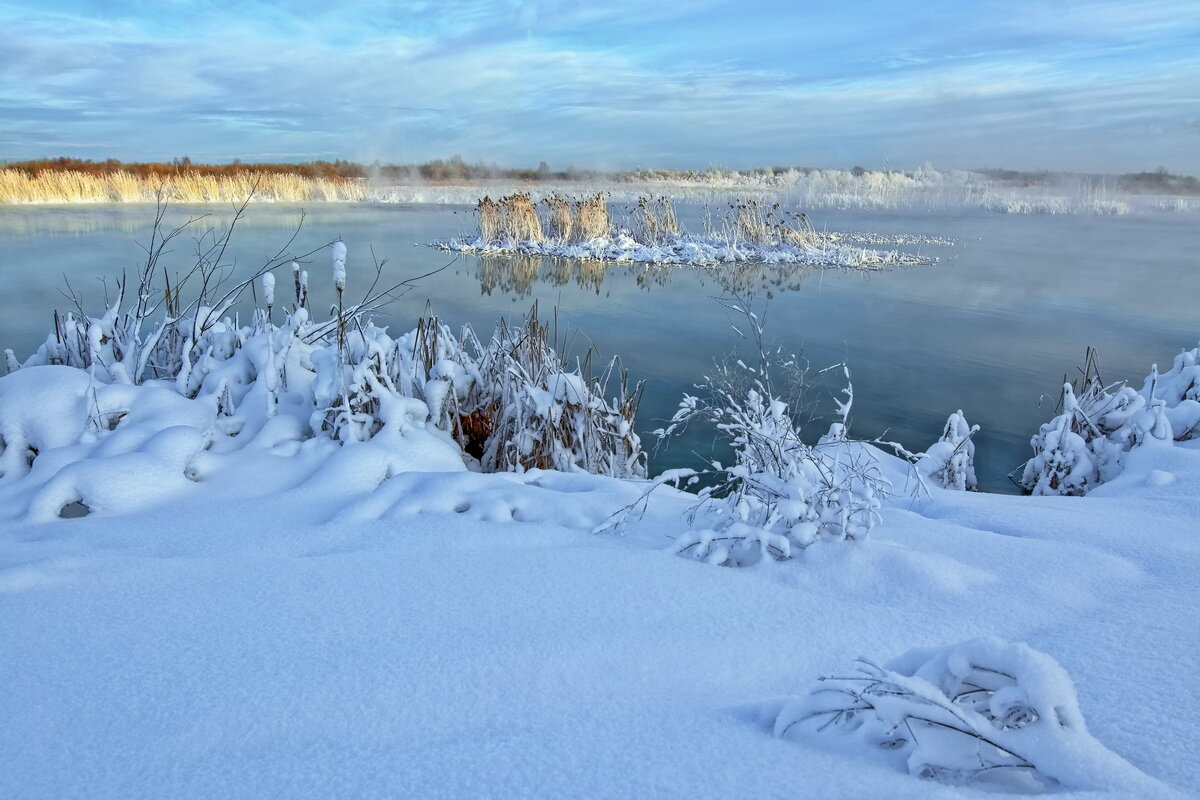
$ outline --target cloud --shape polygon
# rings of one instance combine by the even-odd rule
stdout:
[[[1016,167],[1139,168],[1147,163],[1200,172],[1194,132],[1200,79],[1193,55],[1200,38],[1200,16],[1166,2],[1066,4],[1051,14],[1042,3],[964,4],[931,0],[900,15],[867,1],[795,9],[757,0],[650,5],[632,0],[598,4],[574,0],[320,3],[304,1],[285,6],[254,2],[223,7],[197,3],[102,5],[75,4],[68,10],[46,11],[39,5],[0,7],[0,26],[17,32],[0,63],[0,158],[69,154],[87,157],[229,159],[263,153],[410,162],[459,153],[468,158],[522,164],[706,166],[781,163],[845,166],[852,162],[960,166],[1005,163]]]

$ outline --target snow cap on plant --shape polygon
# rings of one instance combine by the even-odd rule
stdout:
[[[332,244],[332,265],[334,286],[339,293],[343,292],[345,288],[346,278],[346,246],[342,241],[337,241]]]
[[[264,294],[264,301],[268,309],[274,305],[274,295],[276,282],[273,273],[267,272],[262,275],[262,286]]]

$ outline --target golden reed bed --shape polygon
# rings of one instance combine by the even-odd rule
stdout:
[[[225,176],[214,176],[191,173],[183,173],[162,178],[155,176],[141,177],[122,171],[101,175],[72,171],[43,171],[33,176],[21,170],[3,169],[0,173],[0,204],[139,202],[155,202],[160,186],[167,200],[184,203],[242,202],[253,193],[253,200],[265,202],[350,202],[364,200],[367,194],[365,182],[349,179],[327,179],[284,174],[241,173]]]

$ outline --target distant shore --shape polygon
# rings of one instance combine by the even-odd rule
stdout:
[[[1135,212],[1200,212],[1200,183],[1194,178],[1162,172],[1112,176],[999,171],[941,171],[926,167],[912,171],[822,170],[804,168],[688,171],[646,170],[607,174],[579,171],[516,170],[436,164],[410,167],[365,167],[347,162],[313,162],[305,164],[208,165],[46,161],[10,164],[0,170],[0,205],[150,203],[219,204],[247,201],[273,203],[369,203],[473,205],[486,194],[496,197],[515,192],[528,192],[535,202],[556,195],[582,196],[603,192],[611,203],[636,203],[640,197],[669,196],[679,201],[718,204],[751,197],[802,209],[903,210],[927,211],[971,209],[1013,214],[1080,214],[1119,215]]]

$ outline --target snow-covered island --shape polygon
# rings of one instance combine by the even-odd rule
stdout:
[[[935,263],[937,258],[919,253],[875,249],[862,245],[953,245],[949,239],[917,235],[888,236],[881,234],[818,231],[803,212],[786,212],[779,203],[769,204],[746,198],[729,203],[716,224],[707,219],[703,233],[693,234],[681,229],[671,199],[639,197],[631,208],[626,226],[614,225],[603,192],[576,200],[556,193],[536,204],[528,193],[514,193],[495,201],[485,196],[475,204],[480,228],[474,236],[435,241],[431,246],[448,251],[483,255],[520,254],[603,262],[708,267],[750,264],[870,270]]]
[[[399,336],[370,323],[376,296],[344,304],[341,292],[352,256],[340,242],[330,246],[337,312],[322,320],[308,308],[308,272],[285,258],[271,260],[236,286],[190,298],[156,284],[155,253],[104,313],[57,315],[43,347],[21,359],[9,351],[0,397],[0,797],[984,797],[997,790],[1083,798],[1186,797],[1200,791],[1196,680],[1200,594],[1200,348],[1184,352],[1140,386],[1064,386],[1062,412],[1036,433],[1024,497],[973,493],[973,429],[962,412],[951,414],[942,438],[921,454],[852,438],[850,376],[831,425],[821,438],[803,437],[774,371],[791,368],[777,354],[716,370],[659,433],[670,438],[684,425],[709,425],[733,447],[734,462],[650,477],[634,419],[640,389],[609,370],[565,364],[536,316],[484,338],[429,317]],[[252,320],[237,323],[226,312],[253,284],[262,298]]]

